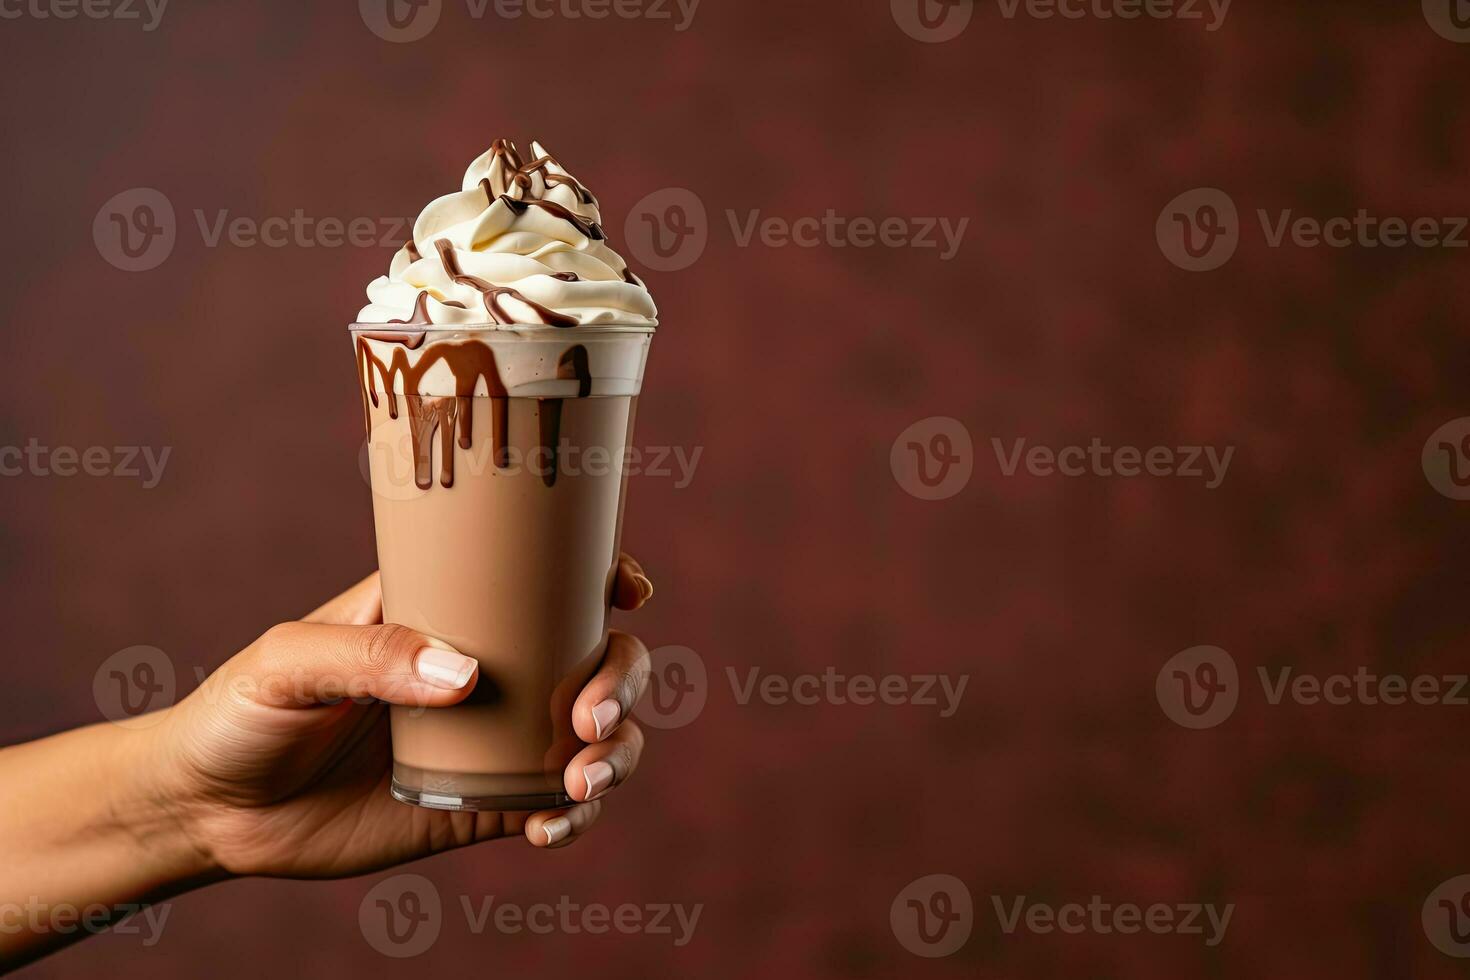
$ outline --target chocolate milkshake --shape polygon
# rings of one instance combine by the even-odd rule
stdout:
[[[368,440],[385,619],[442,639],[480,662],[478,685],[464,704],[443,709],[392,708],[393,795],[406,802],[442,809],[517,810],[564,806],[563,767],[582,746],[571,729],[571,705],[605,652],[626,485],[624,463],[657,311],[647,290],[606,242],[594,196],[534,142],[528,163],[509,141],[498,141],[468,169],[462,189],[427,206],[386,275],[368,286],[369,303],[352,328]]]

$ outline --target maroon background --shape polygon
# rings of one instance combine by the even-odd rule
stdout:
[[[381,958],[358,932],[357,906],[374,881],[230,883],[180,900],[158,947],[106,935],[28,969],[25,976],[363,976],[386,971],[609,976],[1454,976],[1460,964],[1433,950],[1420,927],[1420,904],[1438,882],[1470,870],[1463,708],[1267,706],[1254,670],[1464,672],[1467,514],[1425,482],[1418,455],[1431,431],[1470,410],[1465,251],[1267,248],[1254,209],[1330,215],[1470,215],[1470,50],[1434,35],[1412,0],[1377,5],[1237,3],[1217,34],[1197,22],[1007,20],[988,2],[957,41],[920,45],[897,30],[885,0],[807,5],[705,0],[687,33],[665,22],[473,21],[455,0],[426,41],[394,46],[369,33],[350,0],[267,5],[175,0],[155,34],[116,22],[3,21],[6,383],[0,387],[0,444],[174,446],[162,486],[92,478],[0,480],[0,542],[8,679],[0,688],[0,736],[11,742],[98,720],[91,676],[108,654],[137,643],[162,647],[186,675],[219,664],[270,624],[302,613],[373,567],[369,496],[356,467],[361,421],[345,329],[389,249],[204,247],[192,215],[413,215],[495,137],[540,138],[601,196],[616,245],[631,204],[662,186],[690,187],[711,210],[711,245],[686,272],[647,276],[663,312],[637,441],[706,449],[692,487],[646,476],[633,483],[626,540],[658,581],[658,598],[627,625],[649,642],[696,648],[713,675],[709,708],[690,728],[652,738],[641,770],[584,843],[551,855],[506,842],[419,863],[448,900],[705,903],[695,940],[683,950],[656,936],[471,936],[455,910],[434,950],[402,965]],[[1212,493],[1195,481],[1002,478],[989,439],[1238,446],[1227,481]],[[1220,949],[1190,937],[1001,934],[988,896],[1086,901],[1094,892],[1113,902],[1208,901],[1238,905]],[[736,248],[723,211],[820,216],[829,206],[844,215],[972,217],[961,255],[946,264],[933,251]],[[970,673],[962,710],[947,721],[926,707],[737,705],[725,666],[782,673]],[[1154,241],[1155,218],[1174,195],[1201,185],[1226,189],[1247,221],[1240,252],[1219,272],[1192,275],[1168,263]],[[1205,642],[1231,651],[1247,683],[1240,710],[1219,729],[1186,732],[1159,711],[1153,680],[1170,655]],[[931,414],[961,418],[976,439],[975,479],[948,502],[914,500],[889,475],[888,450],[900,430]],[[159,188],[179,211],[179,245],[160,269],[129,275],[102,261],[90,232],[102,202],[135,185]],[[976,897],[975,935],[949,959],[919,960],[888,927],[889,903],[915,877],[955,874]]]

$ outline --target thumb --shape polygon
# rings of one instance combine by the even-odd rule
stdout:
[[[373,698],[394,704],[434,708],[458,703],[468,695],[478,678],[478,662],[439,640],[395,624],[362,626],[293,622],[274,627],[243,653],[232,673],[249,681],[254,701],[278,707],[303,707],[346,699]]]

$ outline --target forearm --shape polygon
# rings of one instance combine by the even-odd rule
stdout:
[[[218,877],[177,825],[155,784],[156,767],[150,730],[134,730],[103,724],[0,750],[0,947],[0,971],[11,968],[98,931],[142,905],[163,900]]]

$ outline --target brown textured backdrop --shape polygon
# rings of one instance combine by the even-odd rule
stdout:
[[[26,977],[361,976],[378,972],[639,976],[1458,976],[1421,930],[1420,905],[1438,882],[1470,871],[1464,708],[1268,705],[1255,668],[1448,674],[1467,669],[1469,506],[1433,491],[1418,458],[1431,431],[1470,412],[1470,253],[1450,249],[1268,248],[1253,213],[1470,215],[1470,49],[1437,36],[1414,1],[1357,5],[1238,1],[1218,32],[1199,22],[1008,19],[988,1],[961,38],[931,46],[904,36],[884,0],[834,5],[704,0],[687,32],[653,21],[475,20],[454,0],[425,40],[391,45],[370,33],[352,0],[265,5],[177,0],[154,32],[114,21],[1,20],[6,384],[0,388],[0,444],[172,446],[164,482],[24,476],[0,480],[7,683],[0,685],[0,736],[11,742],[98,720],[92,674],[114,650],[153,644],[177,663],[185,688],[272,623],[301,613],[373,567],[369,496],[356,467],[361,424],[345,327],[391,249],[205,246],[193,215],[412,216],[495,137],[540,138],[601,196],[615,245],[634,201],[665,186],[694,190],[711,214],[709,249],[684,272],[646,275],[663,310],[637,441],[705,449],[693,485],[634,480],[626,539],[657,579],[659,596],[633,627],[652,645],[691,646],[710,668],[710,705],[692,726],[651,740],[643,767],[586,842],[551,855],[504,843],[421,862],[451,910],[435,948],[403,964],[381,958],[358,931],[358,906],[374,881],[231,883],[178,901],[159,945],[106,935],[30,968]],[[990,438],[1064,446],[1096,436],[1117,444],[1236,446],[1226,482],[1003,477]],[[679,950],[660,936],[472,936],[456,908],[460,893],[510,902],[704,903],[694,942]],[[1235,902],[1226,942],[1207,950],[1198,937],[1003,934],[990,897],[1083,902],[1096,893],[1113,902]],[[781,673],[968,673],[970,685],[954,718],[923,707],[737,704],[725,667]],[[970,217],[962,251],[737,247],[724,214]],[[1159,709],[1153,682],[1169,656],[1200,643],[1228,649],[1242,669],[1241,707],[1219,728],[1186,732]],[[1229,192],[1244,221],[1239,253],[1210,274],[1176,269],[1155,244],[1155,219],[1173,196],[1201,185]],[[889,446],[909,424],[935,414],[961,419],[976,441],[973,481],[948,501],[915,500],[890,475]],[[949,958],[915,958],[889,929],[889,905],[908,882],[934,872],[955,875],[975,897],[975,934]],[[178,212],[178,244],[160,268],[128,274],[102,260],[91,233],[102,203],[134,186],[160,189]]]

